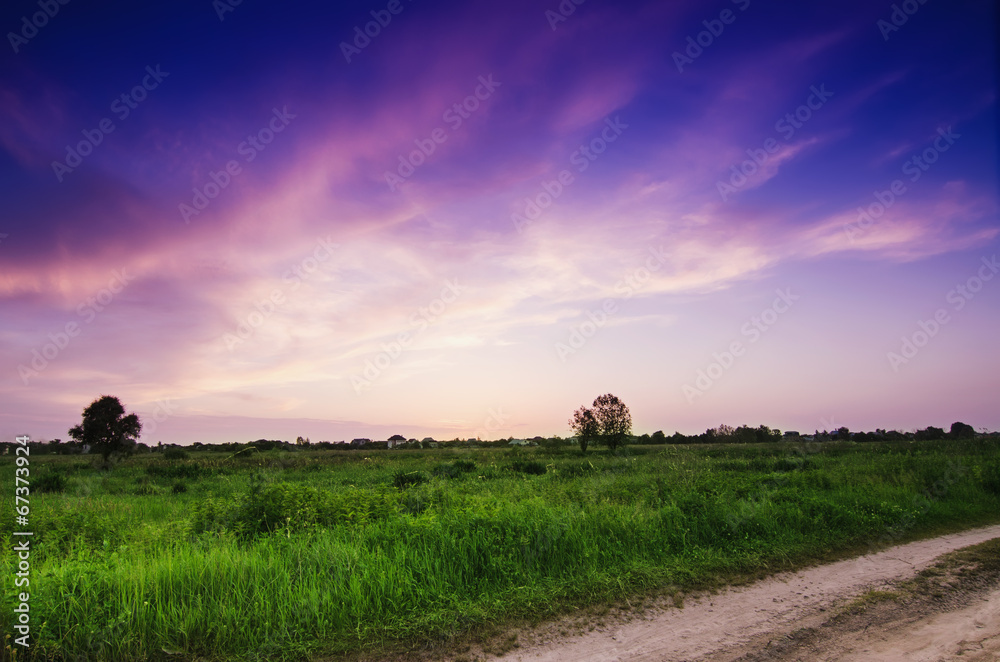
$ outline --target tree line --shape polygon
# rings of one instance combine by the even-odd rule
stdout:
[[[856,442],[911,441],[976,438],[977,434],[973,427],[961,422],[954,422],[948,431],[932,426],[911,432],[878,429],[873,432],[852,432],[846,427],[804,435],[794,432],[782,432],[764,425],[754,427],[721,425],[696,435],[686,435],[676,432],[668,437],[662,430],[637,436],[632,434],[632,421],[629,409],[621,399],[609,393],[597,397],[590,407],[580,406],[568,421],[574,436],[569,439],[535,437],[529,441],[534,445],[555,447],[576,443],[583,453],[593,444],[604,445],[613,451],[626,444],[672,444],[759,443],[807,438],[816,441],[852,441]],[[31,443],[35,453],[76,454],[87,450],[100,454],[106,464],[112,455],[130,455],[136,452],[168,452],[177,457],[183,448],[237,453],[250,450],[265,451],[277,449],[374,450],[388,447],[387,442],[363,441],[362,445],[333,442],[311,442],[300,437],[294,443],[261,439],[244,443],[203,444],[198,442],[186,447],[170,444],[151,447],[138,441],[143,424],[135,413],[127,413],[118,397],[102,395],[84,409],[81,423],[68,430],[72,441],[64,442],[58,439],[47,444]],[[506,446],[512,439],[487,440],[457,438],[450,442],[430,440],[433,446]],[[409,439],[405,447],[422,447],[430,445]],[[401,434],[389,438],[397,443],[406,440]]]

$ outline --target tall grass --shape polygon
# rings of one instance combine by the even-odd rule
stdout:
[[[32,527],[36,533],[31,590],[33,648],[17,659],[169,660],[171,653],[219,659],[298,659],[356,649],[385,640],[440,636],[496,619],[553,614],[569,605],[612,599],[649,589],[685,587],[782,568],[911,537],[1000,520],[1000,446],[994,441],[867,445],[829,444],[806,456],[789,444],[632,448],[620,454],[515,450],[383,452],[366,455],[263,453],[248,459],[193,453],[174,470],[146,458],[133,460],[102,476],[86,470],[66,471],[65,492],[32,495]],[[0,624],[9,633],[15,593],[5,587]],[[10,523],[0,526],[8,550],[12,544]],[[0,474],[13,486],[13,467],[5,463]],[[4,572],[10,578],[15,559],[4,556]],[[177,479],[185,481],[187,491],[173,492]]]

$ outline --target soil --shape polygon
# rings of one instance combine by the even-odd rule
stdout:
[[[566,617],[497,637],[492,642],[440,657],[458,662],[485,659],[513,662],[834,662],[951,662],[1000,661],[1000,526],[992,526],[902,545],[877,553],[771,577],[752,584],[684,598],[681,608],[666,597],[636,609],[636,604],[602,613]]]

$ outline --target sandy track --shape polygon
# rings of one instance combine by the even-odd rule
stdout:
[[[688,661],[711,662],[745,659],[753,646],[807,628],[817,628],[829,619],[829,611],[867,590],[912,577],[943,554],[1000,536],[1000,525],[996,525],[903,545],[874,554],[790,573],[783,573],[753,584],[687,600],[683,609],[669,609],[647,614],[646,620],[623,623],[576,636],[558,637],[537,645],[527,644],[497,659],[509,662],[645,662]],[[956,660],[999,660],[1000,639],[1000,592],[994,591],[987,599],[955,611],[933,615],[905,626],[846,636],[839,646],[832,641],[825,651],[814,650],[804,657],[773,655],[753,659],[866,660],[926,660],[935,662],[951,659],[964,645],[968,650]],[[926,653],[917,658],[917,650],[935,651]]]
[[[818,662],[930,662],[995,662],[1000,659],[1000,588],[967,607],[950,612],[938,613],[910,622],[880,627],[864,632],[847,631],[827,640],[820,651],[813,650],[809,658]],[[796,659],[785,657],[776,659]]]

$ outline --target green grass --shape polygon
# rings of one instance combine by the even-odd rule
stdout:
[[[31,580],[32,648],[16,659],[158,660],[163,659],[304,659],[417,640],[440,640],[490,623],[554,615],[574,605],[596,604],[641,593],[701,587],[777,571],[938,532],[1000,521],[1000,443],[981,440],[871,444],[829,443],[808,455],[794,444],[629,447],[618,454],[555,449],[502,449],[226,454],[191,452],[186,460],[136,456],[102,475],[80,458],[32,456],[31,471],[62,491],[31,494],[31,529],[35,532]],[[3,511],[13,512],[14,464],[3,458]],[[5,580],[0,627],[12,633],[13,582]],[[0,523],[5,548],[13,546],[11,516]],[[4,577],[13,577],[15,558],[5,554]]]

